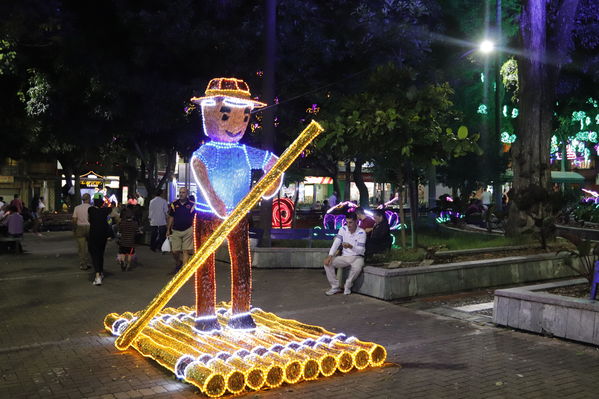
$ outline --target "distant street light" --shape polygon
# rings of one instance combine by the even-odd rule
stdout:
[[[488,54],[494,51],[495,47],[495,45],[492,41],[486,40],[485,40],[480,44],[479,49],[480,51],[485,54]]]

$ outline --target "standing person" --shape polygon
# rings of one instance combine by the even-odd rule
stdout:
[[[333,295],[340,292],[339,281],[336,277],[335,272],[335,268],[344,268],[349,266],[351,268],[344,287],[344,295],[349,295],[354,281],[360,273],[364,264],[364,258],[366,239],[366,233],[362,228],[358,227],[357,221],[357,217],[355,213],[349,213],[346,217],[346,225],[340,228],[327,257],[324,259],[324,266],[327,278],[331,286],[329,290],[324,293],[327,295]],[[342,256],[335,256],[340,244],[342,247]]]
[[[188,200],[188,189],[184,187],[179,189],[179,199],[170,204],[168,215],[167,234],[170,238],[171,242],[171,250],[176,263],[174,273],[178,272],[182,265],[186,264],[194,250],[193,243],[193,222],[195,214],[195,203]]]
[[[137,201],[137,204],[141,207],[143,207],[145,202],[145,200],[143,196],[142,196],[137,192],[136,191],[135,197]]]
[[[138,230],[138,223],[134,220],[134,216],[132,206],[128,205],[121,213],[121,220],[118,225],[118,229],[120,233],[118,260],[122,271],[129,270],[132,261],[135,254],[135,237]]]
[[[95,278],[92,285],[101,285],[103,278],[103,271],[104,255],[106,244],[108,237],[112,236],[110,227],[107,221],[111,211],[111,207],[102,207],[104,203],[103,199],[95,197],[93,206],[88,209],[89,231],[89,240],[88,242],[89,252],[95,272]]]
[[[481,196],[483,207],[484,205],[485,209],[488,209],[492,202],[492,194],[488,188],[484,190]]]
[[[168,203],[162,196],[164,190],[158,189],[154,198],[149,202],[149,214],[151,233],[150,249],[155,252],[160,250],[163,243],[166,237],[166,228],[168,212]]]
[[[0,211],[5,205],[4,199],[1,195],[0,198]]]
[[[330,197],[328,199],[328,207],[331,208],[337,205],[337,193],[335,190]]]
[[[90,226],[88,216],[88,211],[90,207],[90,194],[86,193],[82,195],[83,203],[75,207],[73,211],[73,226],[74,236],[77,242],[80,269],[85,270],[89,269],[88,244]]]
[[[19,194],[14,194],[14,199],[11,201],[10,205],[15,207],[17,212],[20,213],[22,213],[24,206],[22,201],[19,197]]]
[[[376,221],[370,216],[366,214],[364,209],[361,207],[357,207],[355,211],[358,220],[358,224],[360,228],[364,229],[368,236],[374,228]]]

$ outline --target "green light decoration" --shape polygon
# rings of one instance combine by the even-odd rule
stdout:
[[[574,138],[579,141],[583,142],[587,142],[597,143],[598,141],[598,136],[597,132],[593,131],[579,131],[576,135],[576,136],[570,138],[570,139]]]
[[[550,149],[550,153],[553,154],[558,153],[560,150],[558,143],[558,140],[556,135],[553,135],[551,138]]]
[[[516,141],[517,137],[515,134],[511,134],[508,132],[505,131],[501,133],[500,141],[504,144],[512,144]]]
[[[484,104],[480,104],[478,108],[477,113],[484,115],[488,114],[488,107]]]
[[[482,83],[486,82],[485,81],[485,77],[484,73],[481,73],[480,78]]]
[[[598,102],[591,97],[589,99],[588,97],[587,103],[593,105],[594,108],[598,108],[599,107]]]
[[[515,119],[517,116],[518,118],[519,112],[518,108],[513,108],[511,114],[512,119]]]
[[[506,105],[503,106],[503,112],[502,110],[503,116],[507,118],[508,116],[508,106]]]

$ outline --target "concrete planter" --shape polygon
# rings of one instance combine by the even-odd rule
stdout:
[[[251,247],[251,254],[252,266],[255,268],[307,268],[322,269],[324,260],[328,253],[329,248],[271,248]],[[227,246],[225,243],[216,251],[216,260],[223,262],[230,262]]]
[[[530,256],[519,256],[504,258],[452,263],[448,264],[394,269],[386,269],[378,267],[366,266],[356,281],[353,290],[366,295],[387,300],[411,297],[457,292],[481,288],[571,277],[575,276],[575,272],[564,264],[567,255],[557,256],[553,254],[541,254]]]
[[[599,345],[599,302],[588,299],[574,298],[551,294],[540,291],[563,286],[586,283],[587,279],[576,279],[566,281],[500,290],[495,291],[495,298],[493,320],[496,324],[533,332],[546,334],[592,344]]]

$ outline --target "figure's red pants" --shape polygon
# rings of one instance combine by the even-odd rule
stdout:
[[[249,247],[249,230],[248,221],[245,217],[231,232],[227,238],[229,252],[231,263],[231,298],[233,314],[248,312],[250,308],[251,298],[251,263]],[[216,303],[215,253],[213,253],[195,275],[196,311],[196,317],[215,315]],[[211,235],[222,222],[220,218],[202,213],[196,216],[195,241],[195,251]]]

